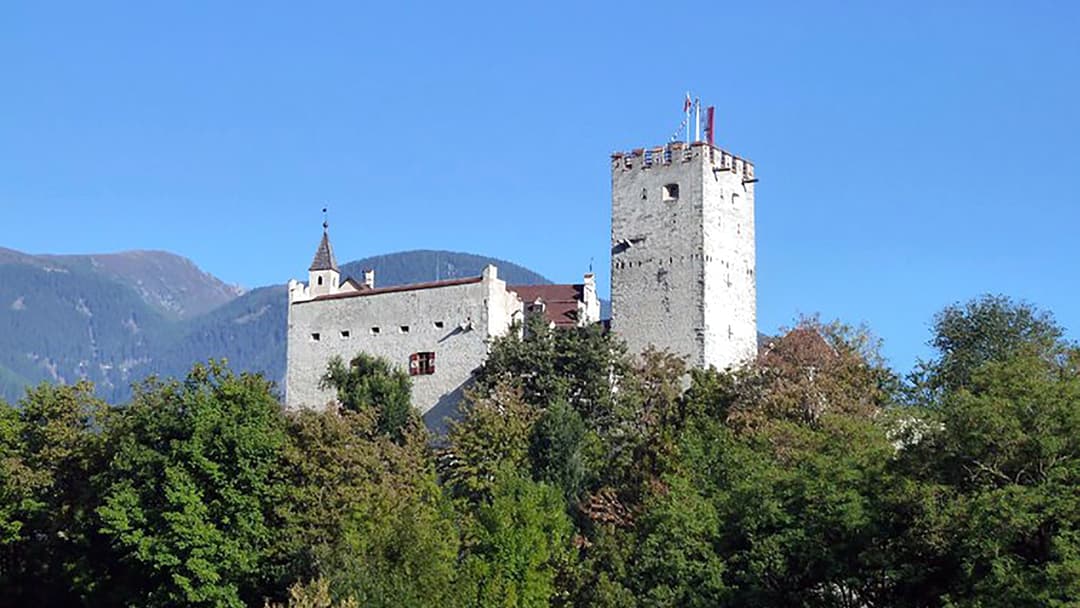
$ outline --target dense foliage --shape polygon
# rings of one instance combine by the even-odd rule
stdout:
[[[366,354],[330,365],[324,381],[337,390],[340,408],[324,412],[282,412],[270,383],[257,375],[236,375],[220,364],[196,365],[183,380],[147,380],[123,408],[105,405],[88,384],[34,387],[15,406],[0,404],[0,581],[3,605],[280,606],[320,608],[370,606],[778,606],[911,607],[1072,606],[1080,601],[1080,352],[1049,314],[998,296],[947,307],[936,319],[932,344],[938,354],[902,379],[885,366],[868,331],[809,319],[762,347],[758,360],[738,370],[687,370],[681,360],[657,351],[629,357],[617,339],[594,328],[555,331],[538,322],[495,342],[464,409],[445,437],[433,438],[410,408],[408,376]]]

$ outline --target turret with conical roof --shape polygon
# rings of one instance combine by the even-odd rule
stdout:
[[[322,238],[309,269],[309,284],[310,294],[315,297],[336,292],[340,281],[340,274],[328,235],[328,222],[324,221]]]

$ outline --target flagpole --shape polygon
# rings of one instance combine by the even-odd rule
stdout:
[[[695,99],[694,107],[695,115],[695,142],[699,142],[701,140],[700,125],[700,98]]]
[[[691,143],[690,138],[690,116],[691,106],[687,103],[691,98],[689,90],[686,94],[686,98],[684,102],[685,121],[686,127],[686,142],[688,145]]]

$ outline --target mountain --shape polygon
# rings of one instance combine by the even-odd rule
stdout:
[[[224,357],[236,371],[258,371],[277,381],[284,377],[287,294],[283,285],[264,287],[245,292],[199,270],[190,260],[165,252],[141,251],[102,255],[31,255],[0,247],[0,398],[16,401],[27,386],[43,381],[71,383],[83,377],[94,381],[102,398],[119,403],[130,397],[130,385],[151,374],[181,377],[194,362]],[[465,276],[477,276],[488,263],[498,265],[500,277],[514,284],[549,284],[545,277],[508,261],[463,253],[425,250],[401,252],[358,260],[342,265],[343,275],[361,277],[363,269],[375,269],[377,285],[387,286]]]
[[[0,265],[29,266],[52,272],[75,273],[81,276],[96,276],[127,286],[133,290],[150,306],[167,318],[186,319],[208,312],[243,294],[244,290],[237,286],[228,285],[212,275],[199,269],[191,260],[168,252],[139,250],[97,255],[32,255],[0,247]]]
[[[376,285],[381,286],[390,286],[453,278],[479,276],[489,263],[498,267],[499,278],[510,284],[531,285],[552,283],[547,278],[526,268],[505,260],[465,253],[430,250],[415,250],[370,257],[343,264],[340,269],[344,277],[350,276],[361,280],[365,269],[375,269]]]
[[[88,255],[40,256],[45,259],[69,268],[79,267],[93,271],[127,286],[136,291],[142,299],[168,317],[178,319],[189,319],[208,312],[243,294],[244,290],[237,286],[228,285],[212,275],[201,270],[189,259],[164,251],[130,251],[114,254]]]
[[[0,267],[0,395],[8,398],[19,395],[26,385],[42,381],[69,382],[86,377],[96,382],[103,397],[113,398],[125,393],[129,383],[143,374],[156,353],[174,339],[175,323],[129,287],[81,265],[71,267],[34,257],[13,261],[14,256],[5,255]]]

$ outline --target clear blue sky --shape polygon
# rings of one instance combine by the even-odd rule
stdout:
[[[339,260],[414,248],[442,248],[506,257],[560,281],[574,281],[594,259],[605,293],[608,280],[611,151],[663,143],[680,121],[681,99],[688,88],[718,108],[718,144],[757,163],[759,328],[771,332],[802,312],[866,323],[886,340],[886,353],[901,370],[925,352],[930,318],[944,305],[985,292],[1003,292],[1052,310],[1075,338],[1080,323],[1078,173],[1080,149],[1080,4],[1069,2],[607,2],[539,3],[181,2],[4,2],[0,21],[0,245],[31,252],[100,252],[149,247],[181,253],[223,279],[250,287],[302,277],[319,238],[320,208],[328,203]]]

